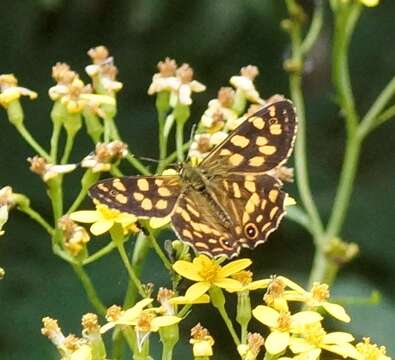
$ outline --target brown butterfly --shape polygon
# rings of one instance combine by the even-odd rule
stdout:
[[[240,125],[220,144],[209,153],[197,167],[185,163],[178,175],[160,176],[135,176],[107,179],[99,182],[90,189],[90,196],[109,207],[144,218],[171,216],[172,227],[180,239],[189,244],[197,251],[214,257],[223,256],[231,258],[237,255],[242,247],[252,248],[266,241],[268,235],[276,229],[285,213],[284,204],[287,194],[281,190],[281,182],[271,175],[273,169],[282,165],[286,162],[292,151],[296,133],[297,123],[294,107],[289,100],[282,99],[265,106],[247,119]]]

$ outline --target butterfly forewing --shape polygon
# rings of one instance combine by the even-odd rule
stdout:
[[[182,184],[178,176],[154,176],[150,177],[134,176],[128,177],[114,178],[103,180],[91,187],[89,191],[91,197],[106,205],[110,208],[124,212],[131,213],[139,217],[165,217],[171,213],[181,192]]]
[[[210,169],[214,172],[257,173],[261,173],[266,172],[284,163],[291,153],[295,138],[296,128],[296,123],[295,112],[292,103],[287,100],[283,100],[267,105],[246,120],[237,128],[202,161],[201,168]]]

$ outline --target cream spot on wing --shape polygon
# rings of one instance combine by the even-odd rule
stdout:
[[[125,195],[121,194],[117,194],[115,197],[115,200],[120,203],[122,204],[126,204],[128,201],[127,197]]]
[[[271,226],[271,222],[267,222],[269,223],[264,224],[261,229],[261,232],[263,232],[268,228]]]
[[[193,239],[193,235],[192,234],[189,230],[185,229],[182,231],[182,235],[187,238],[192,239]]]
[[[278,190],[272,190],[270,191],[268,196],[269,196],[270,201],[274,203],[275,202],[277,198],[279,193]]]
[[[227,156],[232,154],[232,152],[228,149],[221,149],[220,153],[218,154],[221,156]]]
[[[276,147],[274,146],[267,145],[259,147],[259,151],[264,154],[267,155],[271,155],[275,153],[276,151]]]
[[[147,211],[152,209],[152,201],[150,199],[146,198],[142,201],[141,206],[144,210],[148,210]]]
[[[256,192],[256,186],[254,181],[245,181],[244,183],[244,187],[250,192],[252,193]]]
[[[155,185],[159,186],[158,187],[162,186],[164,182],[163,179],[156,179],[155,181]]]
[[[157,201],[155,205],[155,208],[161,210],[166,209],[168,205],[168,201],[161,199]]]
[[[212,244],[216,244],[218,242],[216,241],[218,240],[214,239],[211,238],[207,241]]]
[[[258,194],[256,193],[254,193],[251,197],[251,199],[256,206],[259,205],[260,201],[260,198]]]
[[[267,202],[267,201],[265,198],[263,201],[262,199],[261,208],[263,210],[264,210],[266,206]]]
[[[200,232],[196,231],[193,231],[193,235],[194,235],[199,238],[203,238],[203,236]]]
[[[202,232],[206,234],[210,234],[211,232],[211,228],[208,226],[204,224],[200,224],[200,228]]]
[[[264,157],[258,156],[254,157],[249,160],[249,165],[255,167],[261,166],[265,161]]]
[[[234,197],[237,198],[241,198],[241,192],[239,186],[236,182],[233,182],[232,184]]]
[[[105,185],[101,183],[102,184],[97,185],[98,189],[104,192],[108,192],[109,190],[109,188]]]
[[[269,130],[272,135],[280,135],[282,132],[282,128],[281,124],[275,124],[271,125]]]
[[[235,153],[229,157],[229,161],[231,165],[236,166],[240,165],[243,162],[244,158],[243,156],[237,153]]]
[[[190,222],[191,220],[191,218],[189,214],[186,210],[182,210],[181,215],[181,216],[186,222]]]
[[[231,137],[230,141],[232,144],[241,148],[245,148],[249,143],[249,139],[243,136],[239,135],[234,135],[236,136]]]
[[[190,223],[193,229],[197,231],[201,231],[200,223],[194,222],[195,221],[190,221]]]
[[[235,229],[236,234],[240,235],[242,231],[242,230],[240,226],[236,226]]]
[[[112,186],[116,189],[120,191],[125,191],[127,190],[123,183],[118,179],[115,179],[112,184]]]
[[[223,185],[226,191],[229,191],[229,185],[227,181],[225,180],[223,180]]]
[[[268,143],[268,139],[266,137],[262,136],[258,136],[256,140],[256,145],[258,146],[262,146],[267,144]]]
[[[245,211],[249,214],[253,213],[255,210],[255,205],[251,198],[247,201],[245,208]]]
[[[260,130],[263,129],[265,124],[264,125],[264,120],[262,118],[258,117],[254,117],[252,122],[255,127]]]
[[[274,207],[270,212],[269,216],[271,220],[272,219],[273,219],[276,214],[277,213],[279,209],[278,207]]]
[[[257,216],[256,221],[256,222],[260,223],[263,219],[263,215],[261,214]]]
[[[209,246],[206,244],[202,242],[197,242],[196,241],[195,246],[199,248],[209,249]]]
[[[147,180],[145,179],[138,179],[137,181],[137,185],[139,189],[139,190],[144,191],[148,191],[149,189],[149,184]]]
[[[243,215],[242,222],[243,224],[247,223],[250,219],[250,217],[248,213],[246,212],[244,212]]]
[[[276,113],[276,109],[275,106],[271,106],[267,109],[269,110],[269,114],[271,117],[275,117]]]
[[[169,189],[165,187],[161,187],[159,188],[158,189],[158,193],[160,196],[167,197],[171,196],[171,193]]]
[[[200,215],[200,214],[195,208],[194,209],[191,205],[187,204],[186,205],[187,210],[191,213],[196,217],[198,218]]]
[[[140,193],[136,192],[135,193],[134,191],[133,196],[136,201],[142,201],[144,199],[144,195]]]

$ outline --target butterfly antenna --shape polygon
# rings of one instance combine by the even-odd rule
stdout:
[[[159,160],[153,158],[147,157],[145,157],[139,156],[138,159],[141,160],[147,161],[155,163],[159,163]]]

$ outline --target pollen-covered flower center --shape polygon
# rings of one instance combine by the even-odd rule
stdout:
[[[143,332],[149,332],[151,329],[151,322],[154,317],[155,317],[154,314],[153,314],[149,312],[142,312],[137,321],[136,328],[136,330]]]
[[[247,270],[242,270],[244,271],[241,271],[232,275],[232,278],[240,282],[244,287],[252,282],[252,272]]]
[[[386,354],[386,350],[384,346],[379,347],[375,344],[371,344],[370,342],[370,338],[364,338],[362,343],[357,344],[356,347],[358,351],[362,356],[364,360],[378,360],[382,358]]]
[[[206,266],[202,266],[198,273],[205,281],[211,282],[215,280],[217,276],[220,269],[220,267],[217,263],[213,262],[209,263],[211,264],[206,264]]]
[[[329,288],[327,284],[324,284],[314,283],[312,288],[311,291],[311,292],[313,299],[319,302],[321,302],[325,301],[330,297]]]
[[[99,205],[97,208],[103,218],[107,220],[115,220],[119,216],[120,212],[117,210],[110,209],[107,207],[103,205]]]
[[[289,312],[283,312],[285,313],[280,313],[278,320],[278,328],[280,331],[287,332],[289,331],[291,324],[291,316]]]
[[[327,334],[319,323],[312,323],[314,324],[309,324],[305,325],[303,333],[305,338],[310,344],[318,346],[323,343],[324,336]]]

